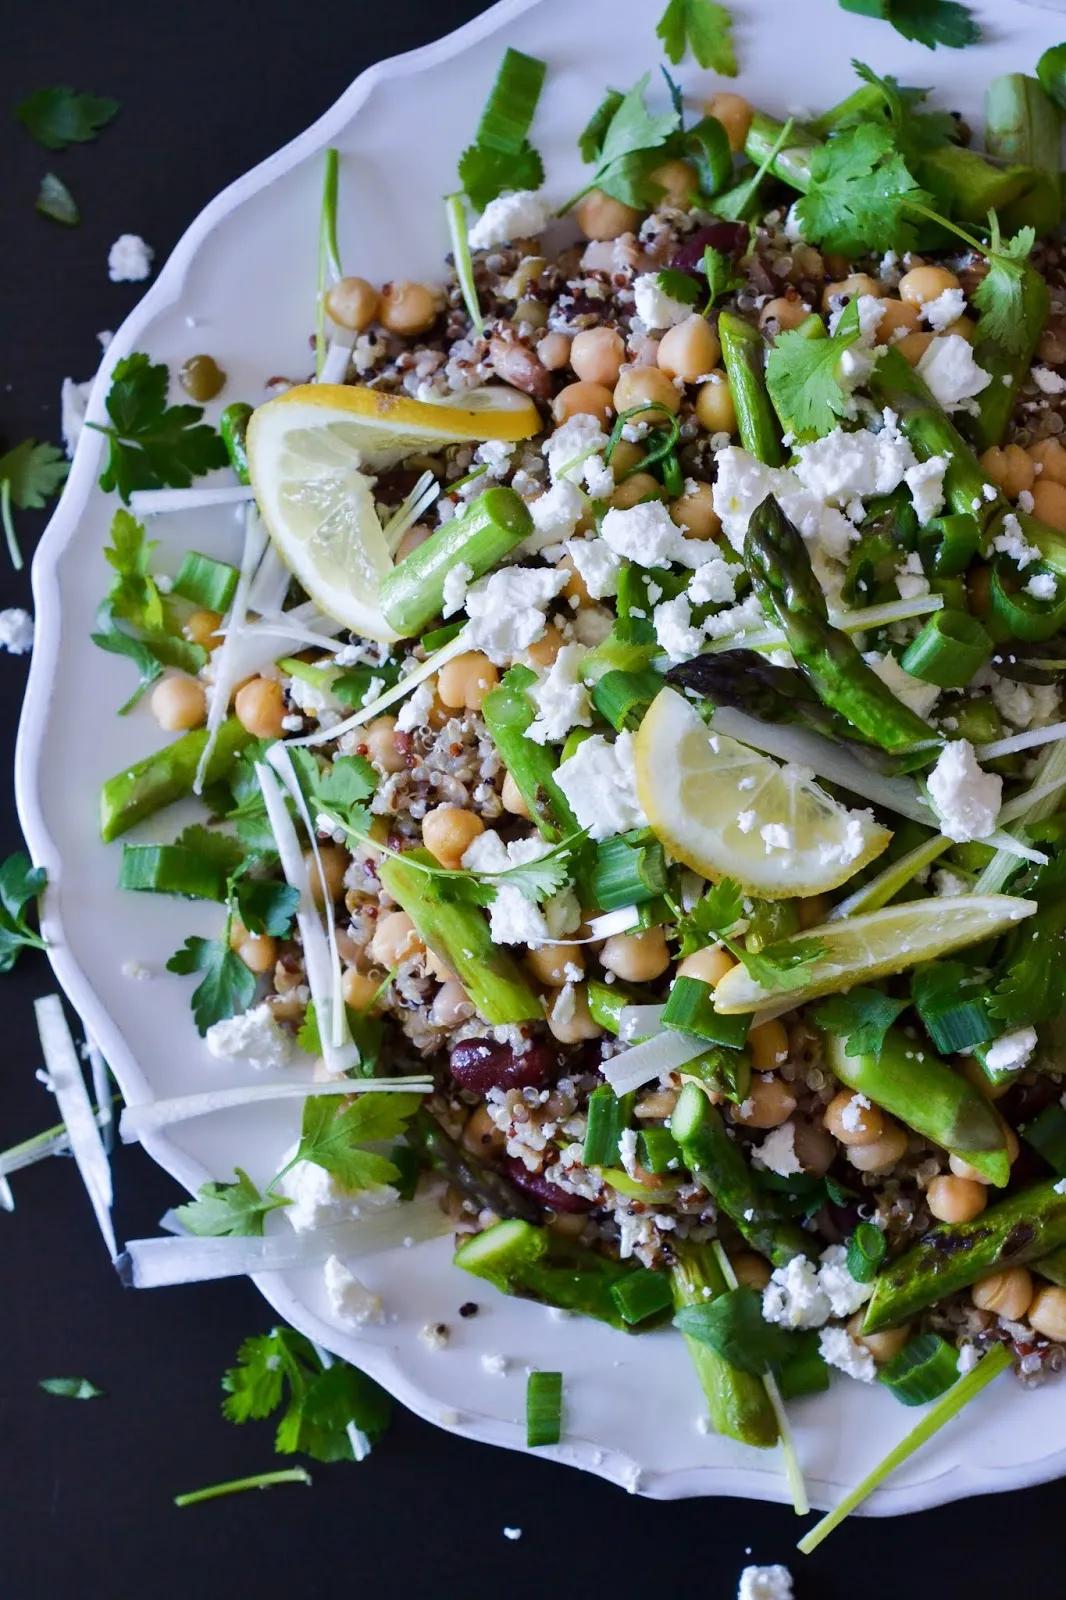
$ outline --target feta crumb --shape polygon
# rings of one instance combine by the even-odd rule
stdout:
[[[149,276],[154,252],[139,235],[123,234],[110,247],[108,258],[108,272],[111,282],[142,281]]]
[[[992,540],[992,550],[1006,555],[1015,562],[1020,570],[1040,560],[1040,552],[1026,541],[1017,517],[1012,512],[1004,518],[1003,531]]]
[[[442,596],[443,601],[442,616],[446,619],[463,608],[467,589],[474,576],[473,568],[467,563],[459,562],[449,569],[445,577]]]
[[[0,610],[0,648],[16,655],[26,654],[32,650],[34,639],[34,620],[25,609],[16,607]]]
[[[760,835],[766,846],[767,851],[793,849],[795,843],[793,831],[781,823],[764,824],[760,829]]]
[[[713,557],[698,568],[689,584],[687,593],[692,604],[699,605],[708,603],[721,604],[732,604],[736,597],[736,577],[739,569],[732,567],[721,557]]]
[[[562,543],[573,535],[577,524],[585,513],[585,498],[575,483],[564,477],[556,480],[546,492],[527,504],[533,521],[534,533],[524,544],[522,548],[532,553],[549,545]]]
[[[427,1323],[419,1330],[419,1339],[429,1350],[438,1351],[443,1350],[447,1346],[450,1337],[447,1325],[440,1323]]]
[[[507,1358],[501,1354],[487,1352],[482,1354],[480,1361],[481,1366],[485,1372],[494,1375],[505,1375],[508,1370],[509,1363]]]
[[[1044,394],[1051,396],[1062,395],[1066,390],[1066,380],[1061,375],[1042,365],[1034,365],[1031,370],[1031,376],[1038,389]]]
[[[831,1314],[836,1317],[849,1317],[871,1298],[873,1291],[873,1283],[861,1283],[853,1277],[847,1267],[847,1250],[842,1244],[828,1247],[821,1255],[819,1263],[819,1285],[829,1302]]]
[[[954,411],[963,407],[992,383],[991,375],[976,363],[971,347],[966,339],[956,334],[935,336],[918,363],[917,370],[939,404],[947,411]]]
[[[588,691],[579,676],[580,665],[587,652],[581,644],[571,643],[563,646],[554,662],[527,691],[536,709],[536,718],[527,730],[526,737],[541,745],[561,742],[574,726],[589,727],[592,723],[592,710]]]
[[[779,1564],[770,1566],[749,1566],[744,1568],[740,1577],[737,1600],[793,1600],[794,1593],[791,1575],[785,1566]]]
[[[1053,1192],[1060,1194],[1066,1194],[1066,1178],[1063,1178],[1053,1185]]]
[[[946,745],[927,780],[928,793],[944,834],[958,843],[985,838],[995,830],[1002,794],[1002,779],[997,775],[984,772],[977,762],[973,746],[969,741],[956,739]]]
[[[210,1054],[217,1060],[240,1060],[259,1071],[291,1065],[297,1052],[294,1040],[278,1024],[269,1005],[265,1002],[236,1016],[215,1022],[208,1029],[204,1039]]]
[[[62,381],[60,397],[61,413],[61,433],[67,458],[72,459],[82,431],[93,379],[80,383],[66,376]]]
[[[359,1218],[368,1211],[392,1204],[399,1199],[398,1191],[388,1184],[378,1189],[353,1191],[340,1184],[335,1177],[317,1164],[307,1160],[299,1160],[277,1180],[277,1190],[292,1202],[284,1210],[284,1216],[296,1232],[305,1232]],[[296,1153],[294,1147],[282,1159],[282,1166]]]
[[[802,1163],[798,1160],[795,1149],[795,1129],[792,1123],[786,1122],[771,1132],[752,1152],[755,1165],[785,1178],[803,1172]]]
[[[689,660],[700,653],[703,642],[703,630],[691,622],[691,607],[687,594],[681,593],[671,600],[662,603],[654,610],[653,621],[657,641],[673,665]]]
[[[895,580],[898,593],[902,599],[911,599],[918,598],[929,592],[930,586],[923,570],[920,557],[917,552],[910,552],[897,571]]]
[[[595,735],[583,741],[571,757],[560,764],[556,772],[556,780],[570,804],[581,827],[587,829],[592,840],[600,840],[633,828],[647,826],[647,820],[637,797],[635,780],[633,735],[623,730],[611,744],[601,735]]]
[[[633,283],[633,290],[637,315],[649,330],[668,329],[688,319],[693,313],[692,307],[677,300],[662,290],[658,285],[657,274],[646,273],[636,277]]]
[[[917,464],[905,471],[904,480],[911,494],[913,508],[919,523],[923,525],[940,513],[944,503],[943,481],[949,462],[947,456],[934,456]]]
[[[609,442],[596,417],[583,413],[579,413],[561,426],[544,442],[543,451],[548,464],[550,476],[553,482],[564,476],[569,477],[569,472],[579,461],[582,465],[594,453],[602,451]]]
[[[521,1528],[505,1526],[502,1531],[505,1538],[510,1541],[516,1541],[521,1539],[523,1531]]]
[[[708,549],[708,542],[688,539],[673,521],[666,506],[658,501],[647,501],[628,509],[613,508],[608,511],[601,526],[601,537],[616,555],[644,567],[664,566],[674,560],[695,568],[716,557],[713,545]]]
[[[602,499],[608,498],[615,486],[614,472],[611,466],[605,462],[601,454],[593,453],[584,464],[584,479],[589,493],[593,498]]]
[[[123,962],[120,970],[123,977],[130,980],[141,981],[148,979],[151,975],[150,967],[134,959],[130,959]]]
[[[413,692],[404,702],[398,714],[396,724],[397,731],[411,731],[426,725],[435,703],[435,694],[432,682],[427,680],[417,686]]]
[[[925,303],[921,308],[921,316],[935,333],[942,333],[965,313],[966,297],[961,287],[953,287],[945,290],[936,298]]]
[[[1041,573],[1033,576],[1023,587],[1030,596],[1040,601],[1054,601],[1057,591],[1056,577],[1051,573]],[[0,613],[0,625],[2,625],[4,613]]]
[[[966,1343],[959,1349],[957,1361],[957,1369],[960,1375],[964,1375],[973,1370],[979,1363],[980,1355],[976,1346],[971,1343]]]
[[[844,1108],[840,1116],[841,1125],[847,1132],[860,1132],[863,1126],[862,1111],[871,1108],[871,1101],[863,1093],[854,1093]]]
[[[353,1328],[359,1328],[384,1321],[382,1298],[367,1288],[336,1255],[327,1258],[323,1271],[326,1293],[333,1315]]]
[[[873,1383],[877,1376],[877,1368],[870,1351],[853,1339],[845,1328],[825,1327],[819,1333],[819,1349],[827,1364],[862,1382]]]
[[[526,649],[541,637],[547,624],[543,607],[562,590],[569,577],[567,570],[515,566],[502,569],[479,581],[466,592],[466,607],[470,622],[468,632],[470,648],[484,651],[496,665],[504,665],[517,653]]]
[[[521,190],[499,196],[490,202],[479,219],[469,231],[468,240],[472,250],[486,250],[517,238],[535,237],[542,233],[550,220],[552,208],[540,191]]]
[[[984,1059],[985,1068],[993,1075],[1018,1071],[1027,1065],[1036,1047],[1037,1033],[1035,1027],[1025,1027],[1000,1036],[987,1047]]]
[[[567,541],[566,548],[591,597],[597,599],[613,596],[616,592],[621,565],[620,557],[601,539],[572,539]]]
[[[766,1321],[797,1329],[820,1328],[828,1319],[831,1312],[828,1297],[819,1284],[817,1265],[805,1257],[796,1256],[786,1266],[775,1269],[763,1293],[762,1314]]]

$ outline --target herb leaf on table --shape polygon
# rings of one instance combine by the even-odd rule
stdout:
[[[14,114],[34,139],[46,149],[61,150],[72,144],[92,141],[120,110],[119,101],[77,92],[65,85],[36,91],[19,104]]]
[[[340,1360],[326,1368],[311,1342],[291,1328],[277,1327],[267,1334],[253,1337],[241,1344],[236,1365],[225,1373],[221,1382],[226,1395],[222,1408],[225,1418],[236,1423],[263,1419],[284,1405],[275,1439],[275,1449],[281,1454],[305,1453],[322,1462],[355,1459],[349,1430],[352,1426],[373,1442],[380,1438],[388,1422],[391,1406],[390,1398],[370,1379]]]
[[[715,0],[670,0],[655,30],[668,59],[675,65],[681,63],[687,48],[701,67],[708,68],[724,76],[736,77],[738,69],[732,32],[733,24],[729,11]]]

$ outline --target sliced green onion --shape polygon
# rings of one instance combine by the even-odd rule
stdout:
[[[970,969],[957,962],[933,962],[916,970],[912,979],[912,997],[920,1018],[935,1048],[943,1054],[965,1053],[977,1045],[996,1037],[999,1027],[989,1016],[985,996],[975,989]]]
[[[464,197],[460,191],[446,196],[445,206],[456,275],[471,322],[478,336],[484,335],[485,324],[479,303],[468,237],[467,218]]]
[[[224,614],[228,611],[239,577],[237,568],[195,551],[188,551],[185,556],[173,585],[173,593],[204,609]]]
[[[1047,1107],[1035,1118],[1021,1129],[1028,1144],[1040,1154],[1060,1177],[1066,1176],[1066,1110],[1061,1103],[1055,1102]]]
[[[1009,561],[999,560],[992,566],[989,593],[989,617],[999,637],[1030,642],[1045,642],[1066,628],[1066,586],[1058,581],[1055,596],[1048,600],[1041,600],[1028,593],[1025,586],[1034,575],[1050,573],[1052,569],[1043,565],[1035,565],[1020,572]]]
[[[455,639],[465,625],[463,618],[444,624],[439,628],[429,631],[422,636],[422,645],[427,653],[432,653]]]
[[[224,877],[216,864],[206,860],[195,851],[180,845],[126,845],[124,847],[118,887],[128,890],[170,894],[193,899],[220,900],[224,898]]]
[[[814,1331],[798,1332],[794,1335],[788,1359],[777,1369],[776,1375],[782,1399],[788,1401],[827,1390],[830,1383],[830,1369],[821,1354],[818,1336]]]
[[[528,135],[538,103],[547,69],[545,62],[508,47],[505,54],[476,131],[475,139],[476,145],[513,155],[520,151]]]
[[[884,1232],[873,1223],[859,1222],[848,1242],[846,1261],[847,1271],[858,1283],[871,1283],[885,1257],[887,1246]]]
[[[997,1343],[976,1366],[953,1385],[895,1448],[818,1523],[798,1544],[797,1548],[804,1554],[811,1554],[825,1539],[842,1522],[900,1466],[915,1453],[989,1384],[1011,1365],[1011,1356],[1006,1346]]]
[[[981,545],[981,530],[976,518],[971,513],[954,513],[932,519],[919,533],[919,548],[926,570],[938,577],[953,577],[964,574]]]
[[[930,618],[902,655],[901,664],[904,670],[915,677],[943,688],[964,688],[992,655],[993,640],[977,620],[965,612],[944,609]]]
[[[581,1164],[586,1167],[601,1167],[610,1165],[618,1161],[620,1135],[630,1123],[634,1096],[630,1093],[618,1096],[609,1084],[598,1086],[590,1095],[587,1108],[587,1124]]]
[[[746,1039],[751,1020],[748,1014],[724,1015],[715,1011],[713,987],[702,980],[680,975],[674,982],[662,1014],[662,1026],[729,1048],[739,1050]]]
[[[958,1351],[937,1334],[923,1333],[912,1338],[897,1355],[887,1362],[878,1375],[879,1381],[889,1388],[900,1402],[909,1406],[925,1404],[938,1398],[955,1383],[958,1377]]]
[[[668,1128],[662,1127],[650,1127],[641,1132],[638,1139],[638,1160],[645,1171],[657,1175],[676,1170],[681,1164],[680,1147]]]
[[[665,855],[661,844],[649,830],[645,829],[600,841],[597,845],[590,876],[590,885],[597,904],[604,911],[643,903],[663,893],[667,887],[667,873]]]
[[[615,623],[607,637],[599,644],[590,649],[582,659],[579,670],[583,682],[590,687],[610,671],[638,672],[646,668],[658,651],[651,625],[638,619],[619,618]]]
[[[643,1003],[646,997],[641,993],[619,982],[610,985],[596,979],[590,979],[587,986],[587,998],[591,1015],[600,1027],[615,1036],[621,1033],[622,1015],[626,1009]]]
[[[561,1437],[562,1415],[562,1374],[557,1372],[534,1370],[529,1373],[526,1392],[527,1447],[534,1448],[558,1443]]]
[[[591,696],[595,709],[617,731],[629,730],[634,731],[638,728],[652,702],[662,690],[663,680],[651,668],[636,672],[609,671],[596,681],[592,689]]]
[[[246,444],[247,428],[254,408],[244,402],[233,402],[224,408],[219,419],[219,431],[232,467],[240,483],[246,485],[250,483]]]
[[[668,1275],[643,1268],[619,1280],[611,1287],[610,1293],[624,1321],[631,1325],[643,1322],[650,1317],[666,1310],[672,1303],[672,1293]]]
[[[445,579],[458,561],[470,566],[472,579],[485,575],[533,530],[529,509],[512,489],[493,486],[470,502],[463,513],[440,526],[432,535],[391,569],[380,586],[381,608],[391,628],[401,637],[415,637],[441,612]]]

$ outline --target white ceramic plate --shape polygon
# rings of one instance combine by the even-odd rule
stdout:
[[[505,0],[437,45],[372,68],[305,134],[220,195],[192,225],[145,298],[114,338],[90,402],[90,418],[101,418],[110,367],[134,348],[176,367],[189,355],[208,348],[230,375],[225,397],[259,401],[270,374],[307,374],[322,148],[341,150],[340,247],[346,267],[381,282],[392,275],[437,278],[447,246],[441,207],[506,43],[548,59],[550,72],[534,139],[546,158],[550,191],[561,198],[580,186],[575,137],[607,84],[626,86],[659,61],[653,31],[664,0]],[[191,982],[165,975],[164,962],[188,934],[215,932],[217,909],[117,891],[118,846],[102,847],[96,833],[96,793],[102,779],[164,742],[146,709],[122,720],[113,714],[130,689],[130,664],[94,649],[88,637],[107,578],[102,549],[115,502],[98,491],[101,436],[85,431],[62,499],[33,563],[38,633],[17,756],[18,799],[29,850],[50,875],[43,924],[58,978],[106,1054],[130,1104],[241,1080],[239,1071],[211,1060],[194,1032],[187,1001]],[[786,1500],[778,1458],[697,1432],[700,1391],[676,1335],[632,1337],[499,1296],[453,1269],[447,1239],[372,1259],[359,1272],[392,1312],[388,1325],[357,1339],[331,1322],[318,1271],[261,1275],[258,1286],[283,1318],[369,1372],[419,1415],[474,1438],[522,1449],[525,1368],[562,1368],[566,1384],[566,1441],[545,1453],[656,1497],[719,1494]],[[840,12],[833,0],[734,0],[743,92],[775,113],[833,103],[850,90],[853,55],[909,82],[936,83],[941,103],[977,117],[986,80],[1005,70],[1031,70],[1041,50],[1061,36],[1057,17],[1008,0],[976,4],[988,38],[979,48],[931,54],[878,23]],[[1003,1381],[868,1503],[865,1510],[893,1514],[980,1492],[1018,1487],[1066,1472],[1066,1384],[1035,1397]],[[815,1504],[830,1505],[902,1435],[913,1420],[886,1393],[840,1379],[829,1394],[794,1407],[800,1453]],[[298,1112],[289,1104],[201,1119],[147,1142],[152,1155],[189,1191],[240,1166],[265,1182],[294,1136]],[[231,511],[157,519],[164,565],[175,570],[183,549],[195,546],[235,558],[238,530]],[[430,1352],[416,1335],[423,1324],[444,1320],[454,1332],[445,1352]],[[508,1357],[508,1375],[491,1375],[480,1364],[485,1351]],[[138,830],[148,840],[171,836],[172,816]],[[691,91],[707,90],[709,76],[687,69],[680,75]],[[473,1296],[482,1308],[475,1320],[458,1319],[458,1306]],[[148,966],[146,982],[122,975],[130,960]]]

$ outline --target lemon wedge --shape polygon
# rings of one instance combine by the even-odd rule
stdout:
[[[380,610],[380,584],[393,565],[375,508],[370,477],[414,455],[459,442],[518,441],[541,432],[542,423],[534,403],[516,390],[485,388],[463,397],[464,405],[425,403],[355,385],[299,385],[256,409],[249,423],[247,441],[250,482],[268,531],[284,561],[320,609],[356,633],[389,643],[396,638]]]
[[[860,984],[872,982],[1001,934],[1037,910],[1035,902],[1004,895],[967,895],[918,900],[814,927],[793,938],[820,942],[823,951],[806,968],[806,982],[793,988],[765,986],[752,979],[743,965],[732,968],[717,984],[714,997],[715,1009],[725,1014],[746,1013],[779,1000],[787,1000],[789,1007]],[[783,940],[772,948],[784,952],[792,940]]]
[[[868,813],[849,810],[821,789],[807,770],[779,763],[722,734],[711,733],[690,701],[667,687],[654,700],[636,735],[635,760],[637,795],[653,829],[671,854],[711,880],[734,877],[746,892],[768,899],[815,895],[839,886],[882,852],[890,842],[891,832],[875,823]]]

